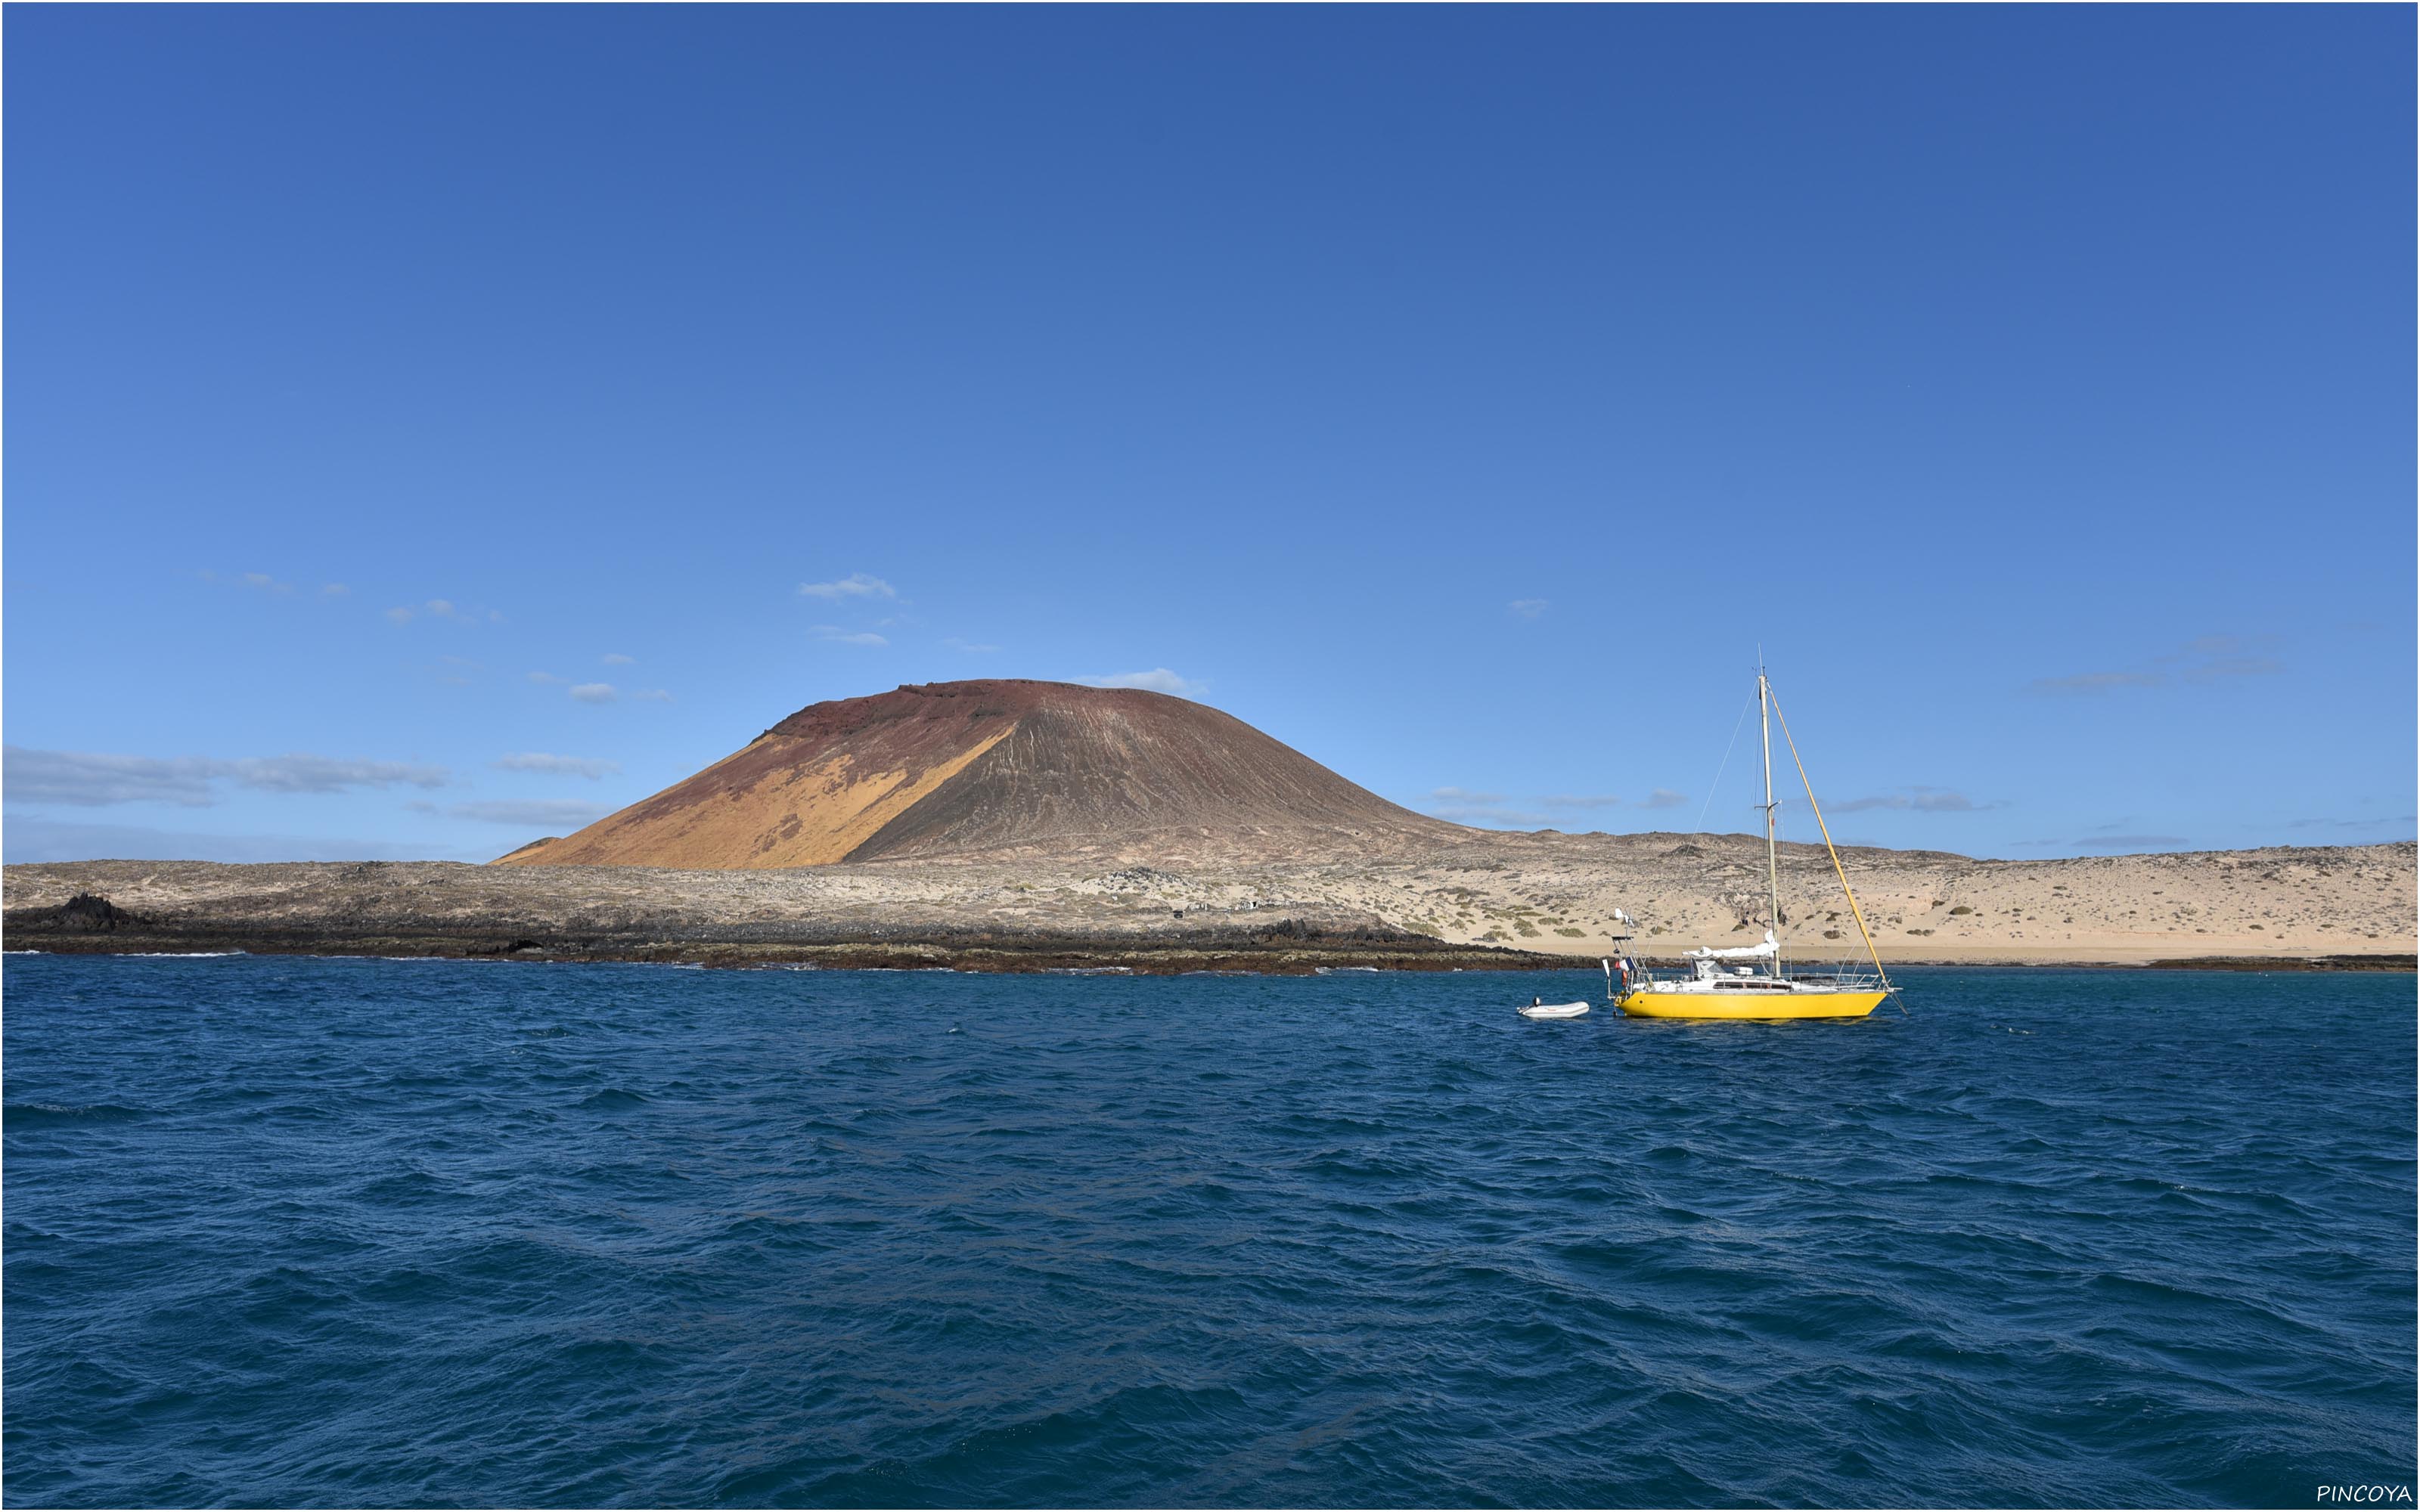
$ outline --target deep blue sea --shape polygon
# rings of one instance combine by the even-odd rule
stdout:
[[[1912,1017],[1787,1025],[1522,1020],[1514,1004],[1582,995],[1593,975],[1342,975],[1311,979],[991,976],[263,958],[10,958],[5,967],[5,1497],[8,1504],[2313,1504],[2319,1486],[2415,1481],[2415,981],[2408,976],[1910,970]]]

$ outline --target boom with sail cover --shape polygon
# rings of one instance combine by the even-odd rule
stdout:
[[[1688,958],[1714,960],[1751,960],[1778,958],[1778,945],[1774,932],[1768,929],[1761,943],[1753,946],[1725,949],[1703,948],[1686,952]]]

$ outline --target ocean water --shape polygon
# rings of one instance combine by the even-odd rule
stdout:
[[[1521,1020],[1514,1004],[1580,995],[1587,974],[1152,979],[805,972],[262,958],[13,957],[5,964],[5,1497],[9,1504],[2312,1504],[2319,1486],[2414,1482],[2414,984],[2412,977],[1911,970],[1912,1018],[1789,1025]]]

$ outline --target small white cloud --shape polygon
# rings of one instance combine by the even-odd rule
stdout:
[[[1652,810],[1665,810],[1678,807],[1686,802],[1685,795],[1667,788],[1655,788],[1642,803],[1641,807]]]
[[[1549,809],[1599,809],[1619,806],[1622,801],[1619,796],[1606,795],[1553,795],[1542,796],[1539,801]]]
[[[212,783],[223,779],[260,791],[293,794],[326,794],[355,787],[442,786],[450,777],[445,767],[427,764],[329,758],[301,753],[230,761],[192,757],[166,759],[122,755],[32,749],[11,746],[5,749],[5,778],[8,798],[20,802],[58,803],[87,807],[143,802],[164,802],[202,808],[217,801]]]
[[[2284,671],[2284,664],[2276,658],[2264,656],[2226,656],[2213,658],[2200,665],[2189,668],[2182,673],[2188,681],[2202,683],[2231,677],[2273,675]]]
[[[628,655],[619,653],[609,653],[600,657],[601,664],[609,666],[633,665],[636,658]]]
[[[1932,787],[1916,786],[1894,793],[1848,800],[1836,805],[1835,812],[1849,812],[1875,810],[1895,810],[1929,812],[1966,812],[2004,807],[2000,802],[1978,802],[1953,791]]]
[[[483,620],[491,623],[502,623],[505,617],[499,610],[483,610],[466,608],[452,599],[431,598],[416,606],[401,606],[386,610],[388,617],[398,624],[408,623],[418,617],[450,621],[458,624],[475,625]]]
[[[956,637],[948,637],[942,643],[947,649],[969,654],[989,654],[998,652],[1002,648],[998,644],[974,642]]]
[[[2040,693],[2073,693],[2091,694],[2105,693],[2117,688],[2160,687],[2166,681],[2160,673],[2116,671],[2101,671],[2053,678],[2037,678],[2028,685],[2028,690]]]
[[[2352,819],[2333,819],[2308,818],[2290,821],[2288,827],[2303,828],[2374,829],[2389,825],[2408,826],[2415,821],[2413,815],[2400,815],[2391,819],[2384,816]]]
[[[324,585],[319,592],[324,596],[332,597],[344,596],[349,594],[350,590],[345,583],[331,582]]]
[[[532,671],[526,674],[529,681],[542,685],[560,686],[567,683],[568,679],[552,673],[540,671]]]
[[[489,800],[454,804],[445,810],[449,817],[526,827],[573,829],[584,826],[614,810],[609,805],[572,800]]]
[[[798,590],[799,595],[833,601],[866,598],[896,599],[896,591],[887,581],[861,572],[854,572],[845,578],[829,582],[800,584]]]
[[[8,825],[6,859],[9,862],[78,861],[100,856],[253,863],[267,862],[449,859],[477,862],[493,858],[493,844],[465,851],[426,841],[402,845],[352,839],[261,834],[229,835],[181,832],[145,825],[100,825],[19,814]]]
[[[592,781],[621,771],[617,763],[606,759],[579,757],[535,752],[521,752],[505,754],[491,764],[499,770],[582,777]]]
[[[1474,807],[1444,804],[1431,806],[1427,811],[1433,816],[1451,822],[1481,826],[1503,827],[1544,827],[1548,822],[1547,815],[1488,806]]]
[[[1508,606],[1508,612],[1516,617],[1527,620],[1536,620],[1549,608],[1549,601],[1542,598],[1524,598],[1512,601]]]
[[[1191,699],[1207,694],[1207,685],[1187,679],[1169,669],[1162,667],[1147,671],[1081,677],[1075,680],[1078,683],[1097,687],[1140,689]]]
[[[258,572],[247,572],[239,575],[236,580],[240,585],[253,590],[281,595],[289,594],[295,592],[291,584],[277,580],[271,575]],[[213,577],[206,573],[205,578]]]
[[[142,802],[166,802],[187,807],[206,807],[216,801],[209,781],[215,773],[213,763],[195,758],[162,759],[125,755],[37,749],[9,746],[5,748],[6,796],[12,802],[57,803],[86,807]]]
[[[1504,795],[1466,790],[1452,785],[1433,789],[1430,795],[1434,800],[1472,805],[1499,806],[1506,801]]]
[[[249,758],[221,764],[239,784],[266,791],[290,793],[331,793],[356,786],[384,787],[398,784],[427,788],[444,785],[449,775],[445,767],[429,764],[328,758],[298,753],[268,758]]]
[[[572,686],[568,690],[568,696],[575,701],[591,703],[601,703],[614,701],[618,695],[617,689],[612,685],[603,683],[589,683]]]
[[[659,688],[635,690],[630,695],[632,701],[666,702],[674,702],[673,696],[668,690]]]
[[[2201,685],[2226,679],[2274,675],[2285,671],[2285,665],[2275,657],[2258,653],[2272,638],[2251,640],[2226,635],[2203,635],[2193,640],[2180,648],[2151,658],[2156,667],[2173,670],[2092,671],[2058,677],[2037,678],[2025,686],[2033,693],[2100,695],[2121,689],[2168,687],[2178,682]]]
[[[841,626],[821,625],[810,627],[819,639],[830,642],[872,647],[886,646],[890,643],[884,636],[869,631],[851,632]]]
[[[1510,809],[1505,795],[1447,786],[1432,789],[1425,810],[1434,816],[1453,822],[1479,825],[1537,827],[1549,822],[1545,814]]]

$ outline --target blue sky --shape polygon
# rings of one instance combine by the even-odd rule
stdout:
[[[6,17],[6,854],[484,858],[645,795],[809,702],[953,677],[1138,678],[1211,701],[1398,802],[1484,824],[1626,830],[1752,825],[1753,723],[1713,787],[1761,647],[1839,835],[2008,856],[2409,838],[2414,831],[2413,24],[2409,8],[776,8],[12,7]]]

